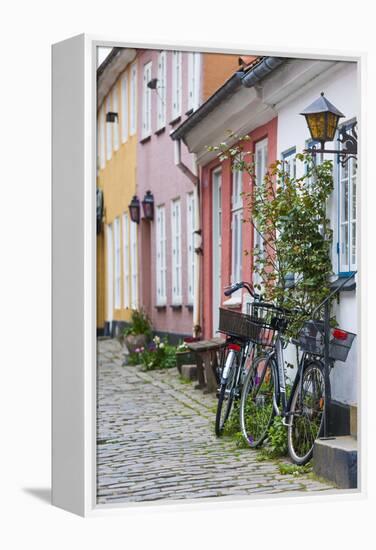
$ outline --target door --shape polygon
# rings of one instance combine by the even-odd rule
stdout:
[[[222,182],[221,169],[213,171],[212,178],[213,209],[212,222],[212,299],[213,315],[212,334],[216,335],[218,329],[219,315],[219,307],[221,303],[222,284],[221,279],[221,256],[222,252],[221,248],[222,218],[221,184]]]
[[[106,297],[106,320],[109,324],[109,328],[110,334],[112,330],[113,310],[114,281],[113,278],[113,233],[112,224],[108,224],[106,227],[106,253],[107,267],[106,271],[107,275],[106,282],[106,290],[107,288]]]

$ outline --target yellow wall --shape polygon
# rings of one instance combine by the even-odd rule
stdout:
[[[118,106],[119,120],[118,124],[112,124],[114,131],[117,126],[119,134],[119,147],[117,151],[114,150],[114,135],[111,160],[107,160],[106,121],[104,125],[105,139],[105,167],[98,169],[97,185],[103,190],[104,198],[104,221],[102,233],[97,240],[97,327],[102,329],[107,318],[107,295],[108,275],[106,271],[106,261],[107,254],[105,233],[107,224],[113,224],[114,218],[119,217],[120,223],[121,262],[121,308],[113,310],[112,320],[118,320],[129,321],[131,309],[124,307],[124,289],[123,258],[124,250],[122,217],[123,213],[129,213],[128,206],[136,190],[136,164],[137,130],[135,135],[130,136],[129,128],[130,71],[128,67],[119,77],[109,93],[111,98],[111,109],[114,110],[112,90],[116,87],[118,91]],[[122,144],[122,118],[121,83],[122,77],[128,72],[128,139]],[[98,121],[106,110],[106,97],[98,112]],[[98,150],[101,146],[101,126],[98,122]],[[131,301],[131,291],[129,287],[129,296]],[[115,259],[115,249],[112,255]]]

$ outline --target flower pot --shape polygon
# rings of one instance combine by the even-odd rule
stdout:
[[[129,353],[134,353],[138,348],[145,347],[147,342],[147,336],[144,334],[139,334],[137,335],[130,335],[124,336],[123,341],[123,343],[126,347]]]
[[[182,365],[196,365],[196,354],[193,352],[189,350],[186,351],[176,352],[176,366],[180,374],[181,374],[181,369]]]

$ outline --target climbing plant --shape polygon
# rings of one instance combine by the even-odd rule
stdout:
[[[320,164],[316,164],[313,157],[307,154],[300,153],[295,156],[298,177],[292,175],[284,161],[277,161],[270,165],[262,181],[255,181],[254,163],[253,154],[247,151],[245,145],[250,136],[237,136],[231,132],[229,142],[236,141],[236,145],[230,146],[225,142],[208,149],[216,152],[221,161],[230,159],[233,170],[245,172],[250,176],[251,181],[250,192],[244,193],[245,205],[242,222],[250,224],[250,229],[259,237],[253,249],[243,251],[253,258],[253,271],[258,274],[256,287],[261,291],[265,299],[291,310],[299,310],[290,326],[290,335],[294,335],[301,323],[323,300],[329,294],[328,281],[332,271],[331,259],[332,233],[326,211],[326,206],[333,189],[332,161],[324,161]]]

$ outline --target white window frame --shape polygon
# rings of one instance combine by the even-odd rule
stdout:
[[[194,301],[194,289],[195,259],[196,261],[195,254],[195,203],[194,192],[187,193],[187,275],[187,289],[188,305],[193,305]]]
[[[166,124],[166,106],[167,72],[167,60],[166,51],[161,51],[158,57],[157,92],[157,130],[164,128]]]
[[[231,239],[232,243],[231,268],[231,283],[233,284],[242,280],[242,235],[243,203],[241,194],[243,190],[243,173],[238,170],[233,170],[232,175],[231,223]]]
[[[138,309],[138,260],[137,237],[137,223],[132,221],[130,223],[130,249],[131,271],[131,309]]]
[[[172,305],[182,305],[182,269],[181,236],[181,203],[180,198],[171,201],[171,235],[172,269]]]
[[[152,77],[152,62],[150,61],[144,65],[143,70],[143,86],[142,109],[142,138],[150,137],[151,133],[151,89],[147,85]]]
[[[199,52],[188,52],[188,91],[187,110],[189,111],[197,109],[199,105],[200,75],[201,56]]]
[[[102,170],[105,166],[106,160],[106,136],[105,109],[103,105],[99,113],[99,147],[100,167]]]
[[[116,83],[112,90],[112,103],[113,107],[112,108],[114,113],[117,113],[117,117],[113,123],[112,122],[113,130],[113,147],[116,152],[119,148],[119,96],[118,83]]]
[[[284,170],[287,174],[289,178],[296,178],[296,147],[292,147],[282,153],[282,159],[284,163]]]
[[[351,272],[357,270],[357,245],[356,241],[357,219],[357,204],[356,189],[357,185],[356,168],[356,160],[351,157],[343,167],[339,161],[338,166],[338,245],[337,249],[338,253],[338,271],[339,275],[347,275]],[[345,204],[343,201],[345,188],[347,195]],[[353,123],[345,123],[343,126],[347,127],[352,126]]]
[[[136,63],[132,63],[130,70],[130,127],[129,131],[131,136],[135,134],[137,130],[137,67]]]
[[[122,143],[126,142],[128,138],[128,74],[124,74],[121,80],[121,127]]]
[[[121,309],[121,252],[120,229],[120,217],[115,218],[113,223],[114,231],[114,309]]]
[[[122,228],[123,250],[123,298],[124,308],[129,308],[130,304],[130,268],[129,245],[129,219],[127,213],[123,213],[122,218]]]
[[[113,139],[112,132],[112,124],[113,123],[105,121],[106,131],[106,158],[107,160],[111,160],[112,156],[112,150],[113,142],[112,144]],[[109,112],[111,112],[111,101],[110,94],[107,95],[105,102],[105,115]],[[105,119],[106,121],[106,116]]]
[[[161,205],[156,208],[156,304],[159,306],[164,306],[167,302],[167,294],[166,290],[167,286],[167,282],[166,241],[166,210],[164,205]]]
[[[173,51],[172,54],[172,120],[174,120],[181,116],[182,82],[182,52],[178,51]]]
[[[261,178],[264,178],[268,168],[268,138],[264,138],[255,144],[255,185],[259,185],[262,181]],[[265,246],[262,237],[256,229],[254,229],[254,248],[257,244],[260,250],[265,250]],[[254,284],[261,284],[261,280],[260,276],[256,273],[254,273]],[[261,165],[259,162],[260,158],[259,153],[261,154]]]

